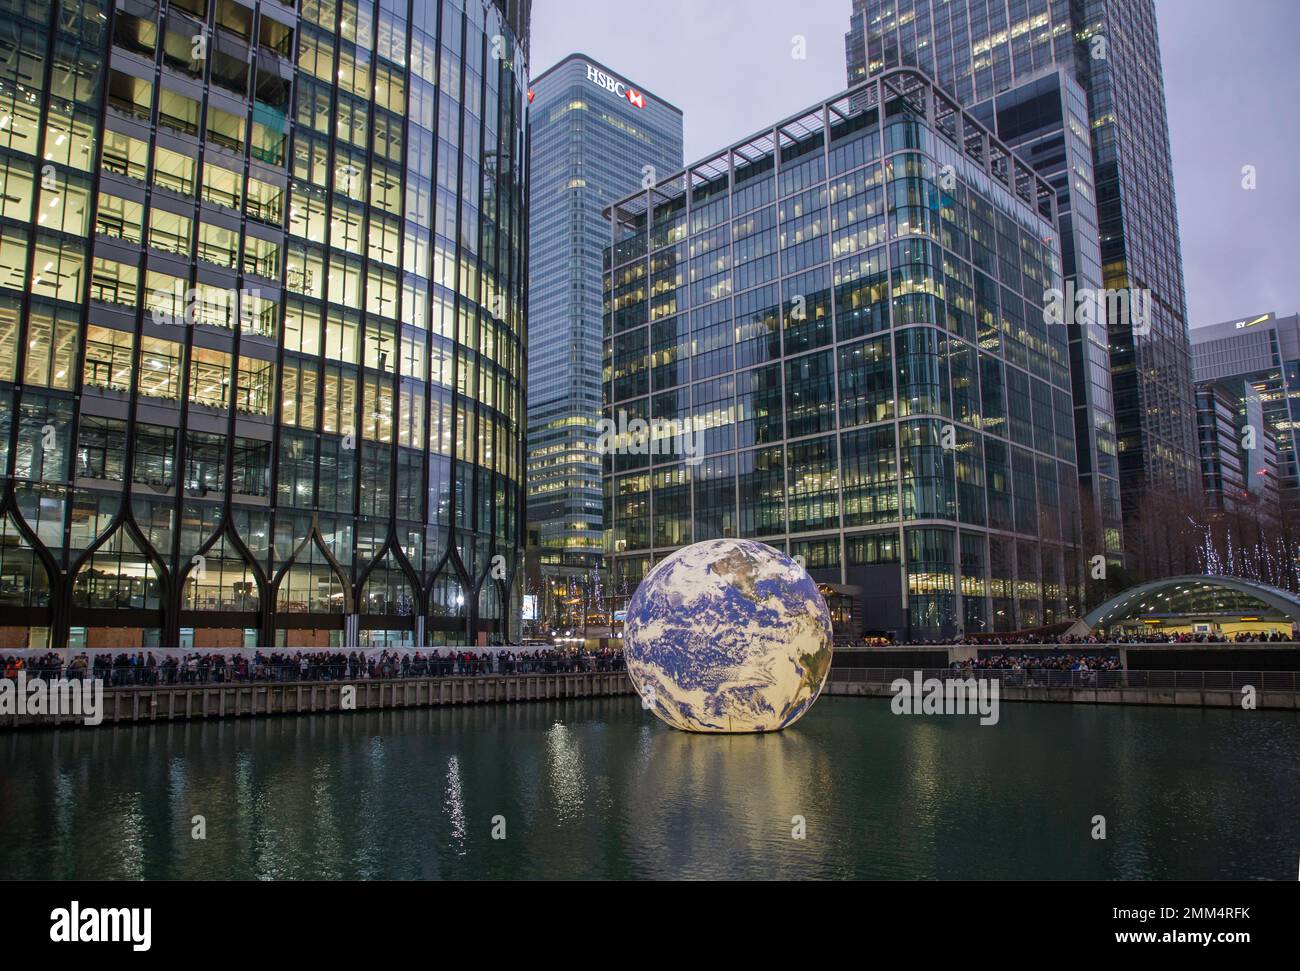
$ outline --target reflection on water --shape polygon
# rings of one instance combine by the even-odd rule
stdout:
[[[0,737],[0,878],[471,878],[480,877],[985,878],[1292,878],[1300,836],[1300,715],[1284,713],[1008,704],[997,726],[979,727],[977,719],[893,716],[884,700],[824,698],[797,726],[775,735],[704,736],[679,733],[661,724],[632,697],[580,701],[7,734]],[[1091,840],[1092,817],[1107,819],[1107,840]],[[206,818],[206,840],[191,838],[196,815]],[[505,819],[506,839],[492,839],[494,816]],[[792,839],[795,816],[806,820],[806,839]]]
[[[545,733],[546,740],[549,788],[553,795],[554,811],[558,820],[565,822],[580,819],[587,805],[586,787],[584,782],[582,758],[575,734],[565,723],[557,721]]]
[[[461,784],[459,762],[455,755],[447,759],[445,810],[450,825],[452,845],[460,855],[464,853],[466,830],[465,810]]]

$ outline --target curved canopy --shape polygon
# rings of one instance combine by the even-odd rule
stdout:
[[[1206,617],[1229,617],[1300,624],[1300,596],[1273,586],[1234,577],[1211,575],[1186,575],[1151,581],[1126,590],[1102,604],[1086,615],[1084,622],[1091,630],[1147,620],[1174,621]]]

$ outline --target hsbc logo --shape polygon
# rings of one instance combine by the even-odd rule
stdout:
[[[587,80],[628,101],[634,106],[643,109],[645,105],[645,97],[641,92],[622,81],[605,73],[589,63],[587,69]]]

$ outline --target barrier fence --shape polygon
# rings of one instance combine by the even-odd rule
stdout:
[[[143,687],[209,684],[329,682],[375,679],[391,680],[502,675],[600,673],[624,670],[621,657],[525,658],[425,658],[411,661],[405,668],[399,662],[302,664],[298,662],[278,663],[218,664],[205,659],[192,666],[183,661],[175,665],[162,664],[154,667],[128,666],[94,666],[30,667],[24,669],[28,682],[37,679],[101,679],[106,687]]]
[[[1004,685],[1019,687],[1114,689],[1130,688],[1182,690],[1238,690],[1247,686],[1270,691],[1300,691],[1300,672],[1288,671],[1091,670],[964,668],[880,668],[832,667],[829,680],[834,683],[891,684],[900,678],[910,681],[919,673],[921,678],[995,680]]]

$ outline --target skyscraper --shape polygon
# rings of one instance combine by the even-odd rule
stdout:
[[[1029,5],[975,0],[854,0],[846,46],[850,83],[899,64],[917,66],[985,120],[1056,186],[1062,198],[1062,232],[1067,275],[1082,287],[1150,292],[1150,327],[1112,318],[1107,335],[1087,327],[1072,332],[1072,361],[1084,487],[1093,492],[1096,512],[1107,530],[1114,526],[1114,487],[1122,481],[1125,517],[1136,512],[1148,487],[1190,494],[1199,489],[1195,417],[1183,281],[1167,122],[1153,0],[1043,0]],[[1081,93],[1086,99],[1086,117],[1073,108]],[[1084,144],[1092,158],[1086,168],[1067,156],[1085,159]],[[1106,542],[1107,552],[1115,553],[1113,534]]]
[[[1077,617],[1080,589],[1078,480],[1066,329],[1045,324],[1042,300],[1062,280],[1053,188],[918,71],[898,68],[721,150],[613,207],[605,318],[607,416],[620,430],[605,458],[606,518],[613,590],[628,595],[655,562],[677,547],[717,537],[757,538],[801,558],[828,598],[840,634],[882,630],[916,638],[1039,627]]]
[[[0,459],[8,480],[0,502],[0,633],[6,646],[299,646],[472,643],[517,630],[523,492],[527,0],[306,0],[302,5],[228,0],[93,1],[79,5],[9,4],[7,54],[0,66],[0,429]]]
[[[683,166],[683,116],[679,109],[584,54],[573,53],[532,80],[529,335],[528,452],[528,516],[538,532],[542,609],[550,607],[549,585],[588,582],[601,563],[602,532],[601,465],[597,450],[597,425],[601,412],[601,258],[609,233],[601,212],[618,198]]]
[[[1196,392],[1201,470],[1207,510],[1213,512],[1250,512],[1265,520],[1277,520],[1279,510],[1277,455],[1273,430],[1265,420],[1260,398],[1239,380],[1198,382]]]
[[[1297,437],[1300,426],[1300,315],[1278,317],[1270,312],[1192,329],[1195,380],[1199,383],[1227,384],[1236,389],[1241,399],[1238,410],[1243,412],[1257,405],[1275,440],[1280,501],[1292,517],[1300,509],[1300,469],[1297,464]]]

